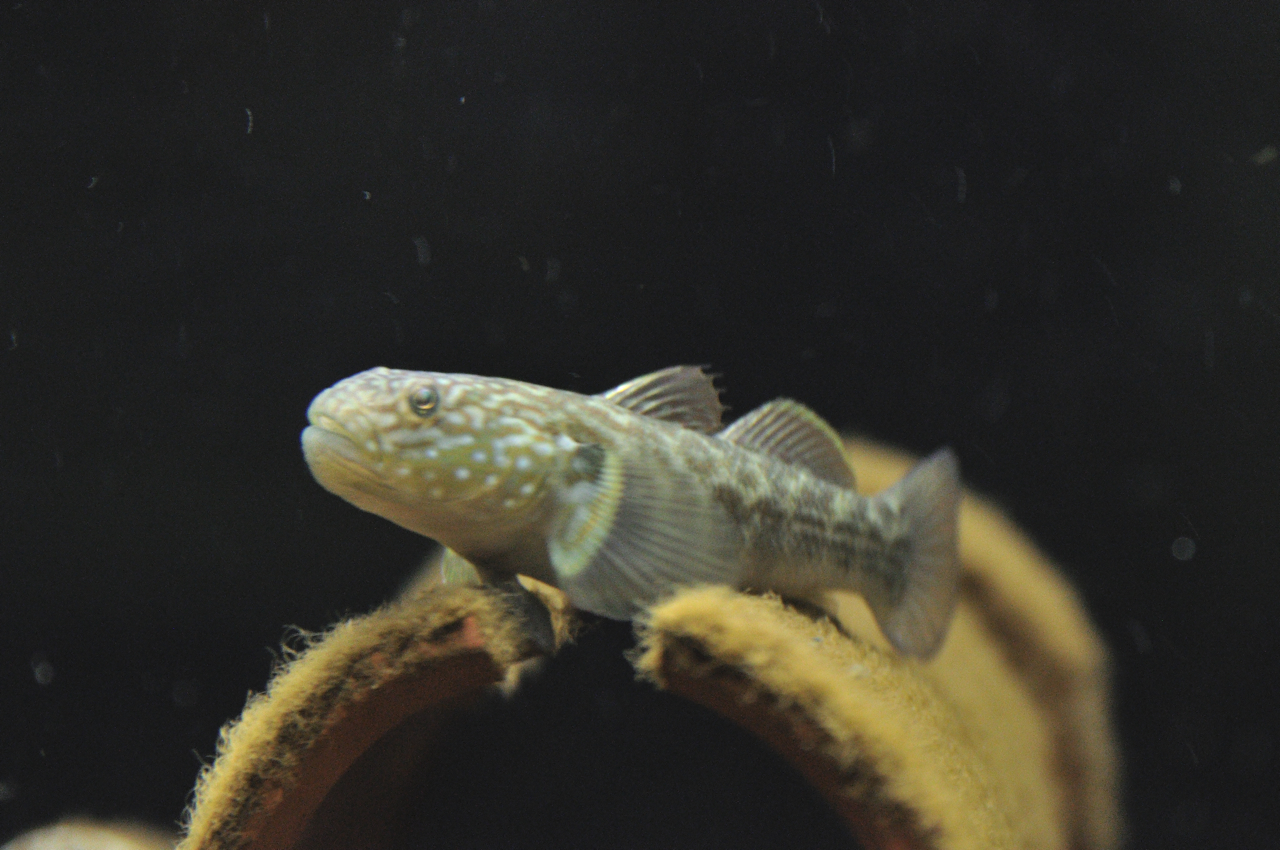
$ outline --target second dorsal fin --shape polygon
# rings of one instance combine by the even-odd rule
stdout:
[[[682,425],[704,433],[714,433],[720,429],[723,410],[712,376],[695,366],[674,366],[636,378],[598,395],[635,413]]]
[[[761,453],[782,461],[800,466],[827,482],[852,489],[855,483],[854,474],[847,460],[841,439],[831,426],[810,408],[790,399],[779,399],[763,405],[743,415],[717,436],[740,447]]]

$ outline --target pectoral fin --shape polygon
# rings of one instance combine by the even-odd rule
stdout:
[[[577,608],[614,619],[628,619],[678,587],[703,584],[737,584],[740,578],[740,537],[724,510],[682,473],[647,468],[643,463],[626,463],[617,453],[606,453],[595,481],[581,481],[566,488],[552,526],[547,548],[558,585]]]

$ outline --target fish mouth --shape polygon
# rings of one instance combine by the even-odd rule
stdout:
[[[305,460],[315,480],[327,490],[366,510],[386,516],[393,505],[403,507],[415,503],[420,497],[393,484],[379,469],[381,455],[367,451],[345,428],[328,416],[315,416],[301,434],[301,444]],[[431,499],[438,504],[458,500],[461,496],[453,495],[449,497]]]
[[[386,499],[395,499],[397,490],[386,482],[379,473],[372,468],[368,454],[346,431],[326,417],[318,417],[301,433],[301,443],[305,459],[316,481],[335,494],[348,498],[353,490]]]

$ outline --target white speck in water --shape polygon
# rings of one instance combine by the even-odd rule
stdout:
[[[533,483],[526,483],[521,485],[519,491],[521,495],[527,496],[533,493],[535,488]]]
[[[411,472],[410,468],[402,466],[396,469],[396,475],[401,478],[404,478],[409,476]]]
[[[514,464],[516,469],[522,471],[527,470],[532,466],[532,461],[530,457],[526,455],[521,455],[516,457]]]
[[[469,469],[465,467],[457,467],[454,471],[455,477],[459,480],[466,480],[470,477],[471,473]]]
[[[1266,145],[1250,157],[1250,161],[1257,166],[1265,166],[1277,160],[1280,156],[1280,152],[1275,145]]]
[[[415,247],[417,258],[417,263],[422,266],[428,265],[431,261],[431,251],[429,241],[423,236],[420,235],[414,238],[413,243]]]
[[[1182,188],[1182,184],[1179,177],[1171,175],[1167,181],[1167,190],[1170,195],[1180,195]]]
[[[253,115],[252,110],[246,107],[245,111],[247,118],[246,134],[251,134],[253,130]]]
[[[459,99],[459,104],[461,105],[465,105],[466,101],[466,97],[464,96],[460,96]]]
[[[362,191],[362,195],[363,199],[367,201],[371,200],[371,192],[366,190],[367,191]]]
[[[11,328],[9,336],[9,346],[8,350],[11,351],[15,350],[18,346],[18,333],[16,328]]]
[[[32,656],[30,663],[31,669],[36,683],[42,687],[50,685],[54,680],[56,675],[56,671],[54,666],[43,653],[37,653]]]
[[[1150,652],[1152,648],[1152,642],[1149,634],[1141,622],[1135,619],[1128,620],[1127,626],[1134,644],[1136,651],[1140,654],[1145,654]]]
[[[443,488],[439,487],[433,487],[430,492],[430,497],[434,499],[441,499],[444,493]]]
[[[484,464],[487,460],[487,454],[481,450],[476,450],[472,452],[471,458],[474,462]]]
[[[195,706],[199,703],[200,695],[200,689],[199,682],[194,679],[180,679],[174,682],[170,694],[172,702],[177,706],[183,708],[190,708]]]
[[[1171,546],[1171,553],[1174,558],[1180,561],[1189,561],[1194,557],[1196,549],[1195,541],[1188,537],[1184,536],[1180,536],[1174,540]]]
[[[498,483],[499,476],[495,474],[488,474],[484,480],[485,487],[491,487]]]
[[[97,184],[99,180],[99,176],[92,176],[89,181],[86,187],[88,189],[93,189]]]

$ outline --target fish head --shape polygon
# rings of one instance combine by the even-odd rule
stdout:
[[[546,405],[529,392],[536,389],[514,381],[465,375],[397,370],[380,367],[354,375],[319,393],[308,409],[309,426],[302,432],[302,447],[313,476],[325,488],[361,508],[462,551],[476,549],[478,535],[492,536],[533,521],[546,498],[547,482],[562,450],[546,428]]]

